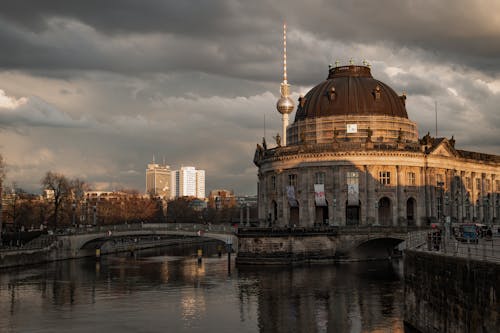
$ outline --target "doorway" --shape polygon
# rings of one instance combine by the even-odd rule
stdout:
[[[380,225],[389,226],[393,225],[392,224],[392,216],[391,201],[388,197],[384,197],[379,200],[378,209],[378,221]]]

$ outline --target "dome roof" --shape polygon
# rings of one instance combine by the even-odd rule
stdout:
[[[384,115],[398,117],[408,118],[405,106],[405,96],[398,96],[392,88],[382,82],[377,80],[372,77],[369,66],[360,66],[350,65],[331,68],[327,79],[310,90],[305,97],[301,97],[295,117],[295,121],[309,118],[324,117],[342,115]]]

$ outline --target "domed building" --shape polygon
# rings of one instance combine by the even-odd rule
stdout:
[[[258,168],[258,206],[260,222],[268,226],[365,225],[402,226],[411,225],[420,226],[442,221],[461,222],[475,221],[489,224],[499,222],[500,210],[500,156],[455,149],[455,139],[431,137],[429,133],[419,139],[417,124],[408,118],[405,94],[399,95],[389,86],[373,77],[369,65],[353,65],[330,67],[326,80],[318,84],[298,100],[294,122],[288,126],[288,116],[295,107],[288,94],[288,84],[286,80],[286,51],[285,47],[285,73],[277,108],[283,116],[283,140],[277,135],[276,146],[271,148],[264,142],[256,148],[254,162]]]

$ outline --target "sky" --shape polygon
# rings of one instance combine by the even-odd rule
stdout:
[[[238,194],[256,194],[257,170],[252,161],[256,144],[266,135],[268,143],[281,128],[280,116],[275,107],[282,78],[282,25],[286,20],[288,77],[294,100],[327,78],[328,64],[369,61],[373,76],[399,92],[406,91],[408,117],[417,123],[420,136],[435,131],[435,101],[438,107],[438,135],[456,138],[456,148],[500,155],[500,1],[447,0],[439,1],[382,0],[376,1],[343,0],[273,1],[218,0],[206,1],[132,0],[110,1],[2,0],[0,11],[0,151],[7,163],[7,185],[13,182],[27,191],[40,192],[40,179],[49,170],[85,180],[96,190],[114,190],[122,188],[145,190],[145,169],[154,157],[175,169],[189,165],[206,170],[206,190],[218,188],[232,189]]]

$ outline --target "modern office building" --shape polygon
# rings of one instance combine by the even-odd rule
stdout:
[[[171,198],[171,171],[169,166],[164,164],[162,165],[158,164],[153,162],[154,163],[148,164],[146,171],[146,194],[152,194],[164,198]]]
[[[201,199],[205,199],[205,170],[198,170],[192,166],[185,166],[187,167],[182,167],[178,170],[172,171],[171,176],[172,190],[171,194],[171,198],[181,197],[186,196],[195,197]]]

